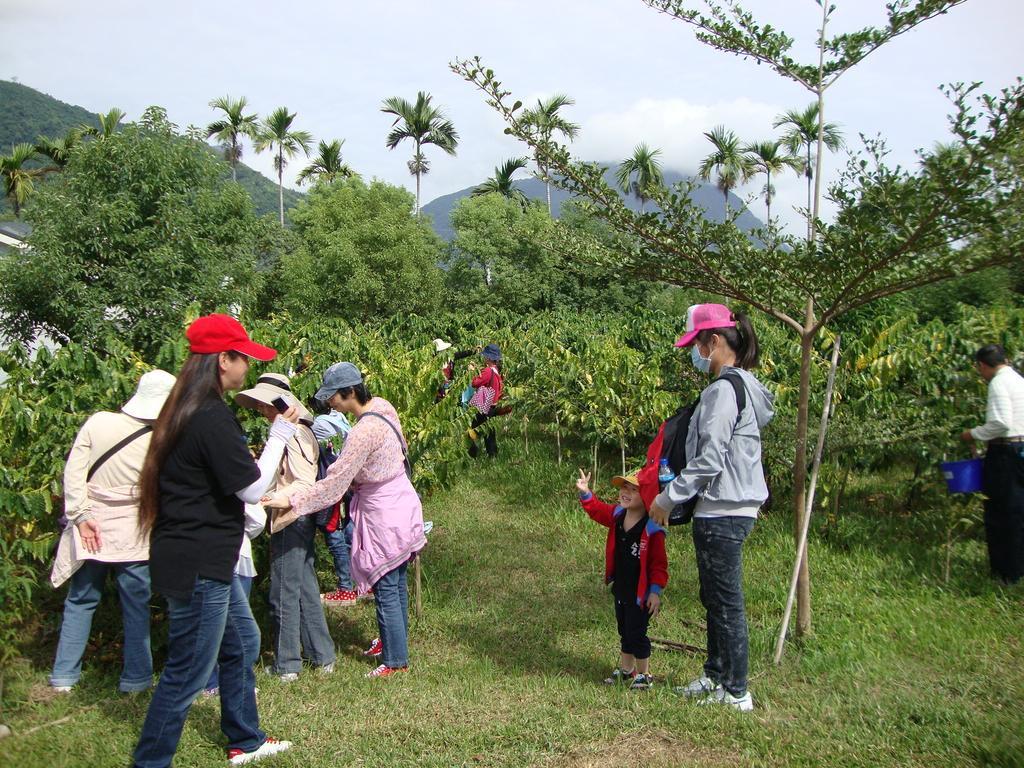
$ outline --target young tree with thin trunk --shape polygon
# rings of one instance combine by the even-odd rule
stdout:
[[[632,193],[639,200],[641,214],[649,197],[648,191],[651,187],[664,185],[664,177],[659,159],[661,153],[660,149],[651,150],[644,142],[635,147],[632,155],[620,164],[616,172],[616,180],[621,190],[627,194]]]
[[[923,285],[1015,261],[1024,245],[1024,83],[1019,81],[996,96],[983,96],[972,103],[973,86],[947,89],[952,102],[951,128],[959,153],[922,153],[922,165],[914,171],[884,166],[884,145],[867,141],[865,158],[854,157],[829,193],[839,209],[833,225],[819,218],[824,137],[824,94],[846,72],[884,44],[960,4],[964,0],[898,0],[885,6],[886,25],[828,37],[826,28],[835,5],[822,3],[817,62],[804,66],[789,55],[795,39],[756,20],[738,5],[709,2],[703,14],[680,0],[643,0],[646,4],[697,28],[698,40],[715,48],[756,60],[813,92],[818,98],[818,136],[811,213],[814,237],[804,242],[786,236],[769,222],[755,242],[730,219],[709,223],[687,196],[693,185],[680,185],[674,194],[654,192],[662,217],[641,217],[626,208],[616,192],[603,181],[603,168],[572,160],[566,147],[545,139],[515,114],[521,103],[507,104],[511,95],[479,58],[452,62],[452,70],[483,91],[489,104],[504,117],[510,133],[531,146],[560,177],[559,185],[590,201],[590,210],[635,243],[633,250],[595,252],[594,241],[559,228],[559,246],[568,256],[613,264],[637,278],[655,279],[740,301],[778,320],[798,336],[801,351],[793,479],[794,533],[798,537],[804,513],[812,368],[822,331],[839,317],[870,302]],[[803,635],[811,630],[810,582],[806,555],[799,570],[797,632]]]
[[[429,172],[429,163],[421,149],[427,145],[437,146],[448,154],[455,156],[459,138],[453,124],[445,115],[442,109],[431,104],[432,96],[428,93],[419,91],[415,103],[399,97],[388,98],[383,103],[381,111],[395,116],[391,131],[386,138],[386,146],[393,150],[406,139],[411,139],[415,147],[413,157],[407,164],[410,172],[416,179],[415,215],[419,218],[421,198],[421,178]]]
[[[224,117],[209,124],[206,130],[207,138],[215,138],[222,146],[225,160],[231,165],[232,180],[237,182],[237,165],[242,156],[241,138],[246,137],[253,139],[257,136],[259,126],[257,113],[245,114],[247,100],[244,96],[236,100],[226,96],[215,99],[208,104],[211,108],[222,110]]]
[[[287,107],[279,107],[266,117],[259,127],[254,143],[257,152],[262,152],[268,149],[276,153],[274,157],[274,166],[279,178],[279,210],[280,224],[284,227],[283,186],[283,171],[287,164],[287,160],[301,152],[308,157],[312,140],[312,134],[304,130],[293,130],[292,125],[297,113],[289,113]]]

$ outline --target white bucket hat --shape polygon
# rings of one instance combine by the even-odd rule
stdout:
[[[168,396],[176,381],[175,376],[163,370],[158,369],[145,373],[140,379],[135,393],[122,407],[122,412],[136,419],[151,421],[157,419]]]
[[[283,374],[271,373],[264,373],[259,377],[256,386],[238,393],[235,397],[235,402],[242,407],[249,408],[254,408],[257,403],[272,405],[275,398],[281,397],[290,404],[294,404],[299,409],[300,421],[308,425],[313,424],[313,416],[291,392],[289,378]]]
[[[439,338],[433,339],[433,344],[435,348],[435,351],[439,353],[448,349],[453,345]]]

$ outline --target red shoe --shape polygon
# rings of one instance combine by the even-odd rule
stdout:
[[[409,667],[405,666],[398,668],[392,668],[382,664],[373,670],[365,675],[368,678],[374,678],[391,676],[400,672],[407,672]]]
[[[380,657],[383,652],[383,645],[380,638],[375,638],[367,649],[362,652],[364,656],[376,658]]]
[[[355,605],[357,601],[357,593],[353,590],[338,590],[321,594],[321,600],[324,605],[338,607]]]

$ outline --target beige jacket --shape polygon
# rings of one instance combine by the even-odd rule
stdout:
[[[289,495],[312,487],[316,481],[319,452],[319,446],[312,431],[307,425],[300,423],[293,438],[287,443],[285,453],[273,484],[267,494],[282,492]],[[296,520],[298,516],[293,510],[273,510],[270,525],[271,533],[275,533],[283,529]]]
[[[64,502],[68,524],[61,538],[50,581],[57,588],[78,569],[84,560],[91,559],[103,562],[148,562],[148,537],[142,537],[138,527],[138,481],[149,445],[151,434],[144,434],[127,445],[106,461],[96,472],[90,481],[86,480],[89,469],[108,449],[146,424],[123,413],[98,412],[87,420],[76,437],[66,463],[64,475]],[[94,554],[87,552],[80,541],[77,524],[87,520],[95,520],[99,524],[102,543],[100,551]]]

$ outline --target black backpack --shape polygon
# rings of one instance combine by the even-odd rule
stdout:
[[[641,495],[648,507],[658,493],[657,474],[661,459],[668,459],[669,466],[676,476],[686,466],[688,459],[686,452],[687,437],[692,418],[700,401],[699,397],[694,402],[681,408],[663,423],[655,440],[648,449],[647,462],[639,474]],[[668,523],[674,525],[689,523],[692,520],[698,497],[694,497],[674,507],[670,513]],[[746,391],[740,373],[728,372],[718,378],[729,381],[734,390],[737,403],[737,425],[746,405]],[[661,441],[660,451],[655,448],[659,440]]]

